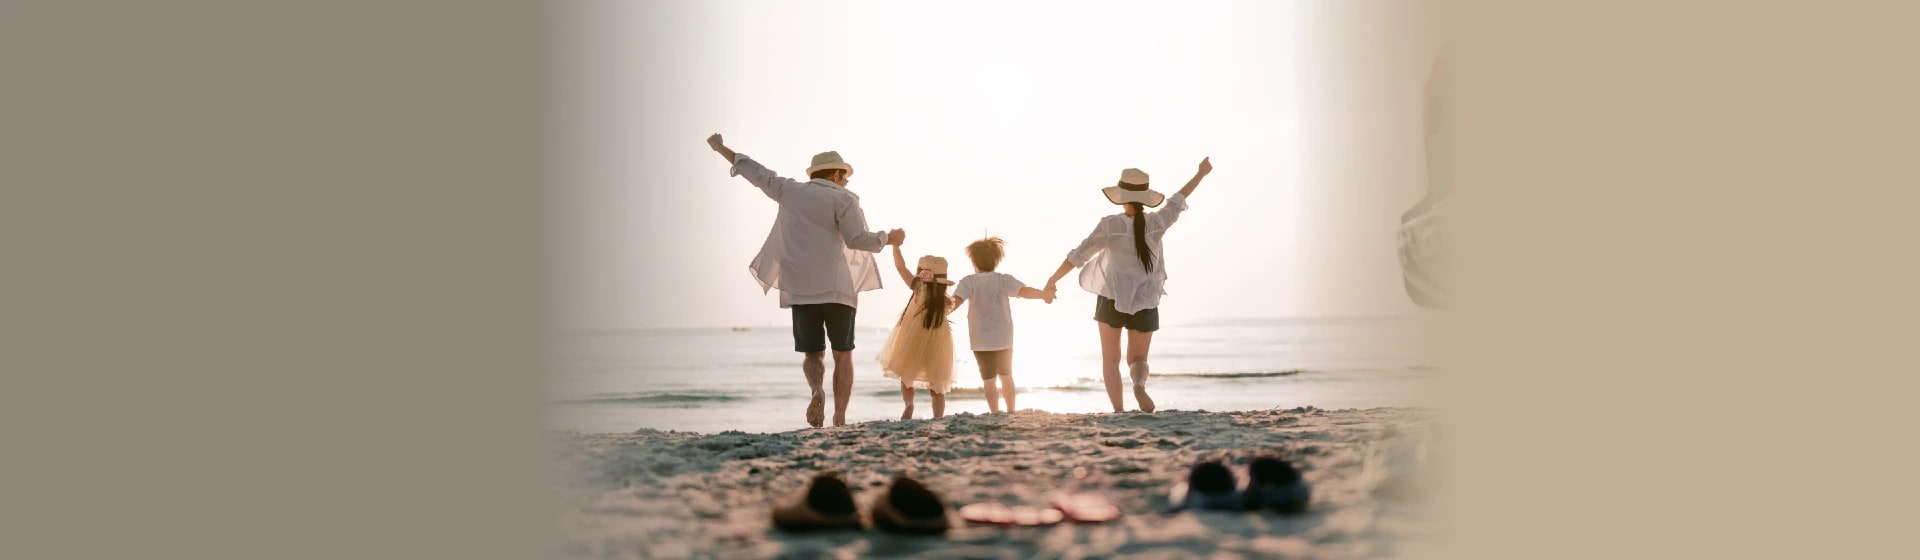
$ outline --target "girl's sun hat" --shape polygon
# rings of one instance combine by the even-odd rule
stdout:
[[[929,255],[920,258],[917,265],[919,271],[918,278],[924,281],[934,282],[946,285],[954,285],[956,282],[946,279],[948,266],[947,261],[941,257]]]
[[[1147,207],[1157,207],[1166,199],[1165,194],[1149,189],[1149,177],[1147,173],[1136,168],[1129,168],[1122,171],[1118,184],[1103,188],[1103,194],[1114,204],[1140,203]]]

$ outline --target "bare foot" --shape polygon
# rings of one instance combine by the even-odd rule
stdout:
[[[833,425],[837,427],[846,425],[845,419],[843,415],[840,416],[836,416],[833,420]]]
[[[1140,407],[1143,412],[1152,412],[1156,409],[1153,401],[1149,396],[1142,385],[1135,385],[1133,388],[1134,395]]]
[[[815,394],[812,398],[806,412],[806,419],[810,426],[816,428],[820,428],[824,422],[824,413],[825,399],[823,394]]]
[[[909,406],[904,408],[900,420],[908,420],[912,418],[913,411],[913,407]]]

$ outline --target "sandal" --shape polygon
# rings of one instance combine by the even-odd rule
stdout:
[[[1246,510],[1269,508],[1281,513],[1297,513],[1305,510],[1311,496],[1311,486],[1288,461],[1274,457],[1257,457],[1248,466],[1248,486],[1244,493]]]
[[[945,502],[936,494],[915,479],[903,475],[895,478],[885,491],[876,496],[870,507],[874,526],[883,531],[908,534],[943,534],[950,526]]]
[[[1065,517],[1062,511],[1054,508],[1041,508],[1029,506],[1008,506],[995,501],[964,505],[959,511],[960,517],[969,522],[988,525],[1030,527],[1048,526],[1060,523]]]
[[[1198,463],[1190,470],[1188,481],[1174,485],[1169,499],[1176,511],[1189,508],[1207,510],[1240,510],[1244,505],[1235,474],[1226,466],[1215,459]]]
[[[772,521],[774,526],[785,530],[799,532],[822,530],[860,529],[864,528],[849,486],[834,472],[829,471],[818,474],[810,481],[807,489],[799,494],[776,504],[772,512]]]

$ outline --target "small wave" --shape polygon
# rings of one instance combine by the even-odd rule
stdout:
[[[1021,386],[1015,385],[1020,394],[1026,394],[1040,392],[1083,392],[1105,390],[1101,387],[1088,385],[1054,386],[1032,387]],[[984,387],[952,387],[947,396],[984,396]],[[900,393],[897,388],[877,391],[868,394],[872,396],[888,397],[886,396],[898,397]]]
[[[1226,379],[1243,378],[1265,378],[1291,376],[1306,372],[1306,370],[1284,370],[1286,371],[1268,372],[1213,373],[1156,373],[1150,374],[1154,377],[1197,378]]]
[[[634,393],[602,394],[580,399],[557,401],[558,404],[613,405],[652,405],[666,407],[696,407],[707,403],[730,402],[745,400],[743,396],[723,393],[703,392],[689,393]]]

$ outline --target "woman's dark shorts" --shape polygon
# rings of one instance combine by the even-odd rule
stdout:
[[[1113,300],[1104,296],[1098,296],[1094,318],[1098,321],[1111,327],[1143,332],[1153,332],[1159,329],[1158,311],[1157,307],[1138,311],[1132,314],[1125,314],[1117,311]]]

